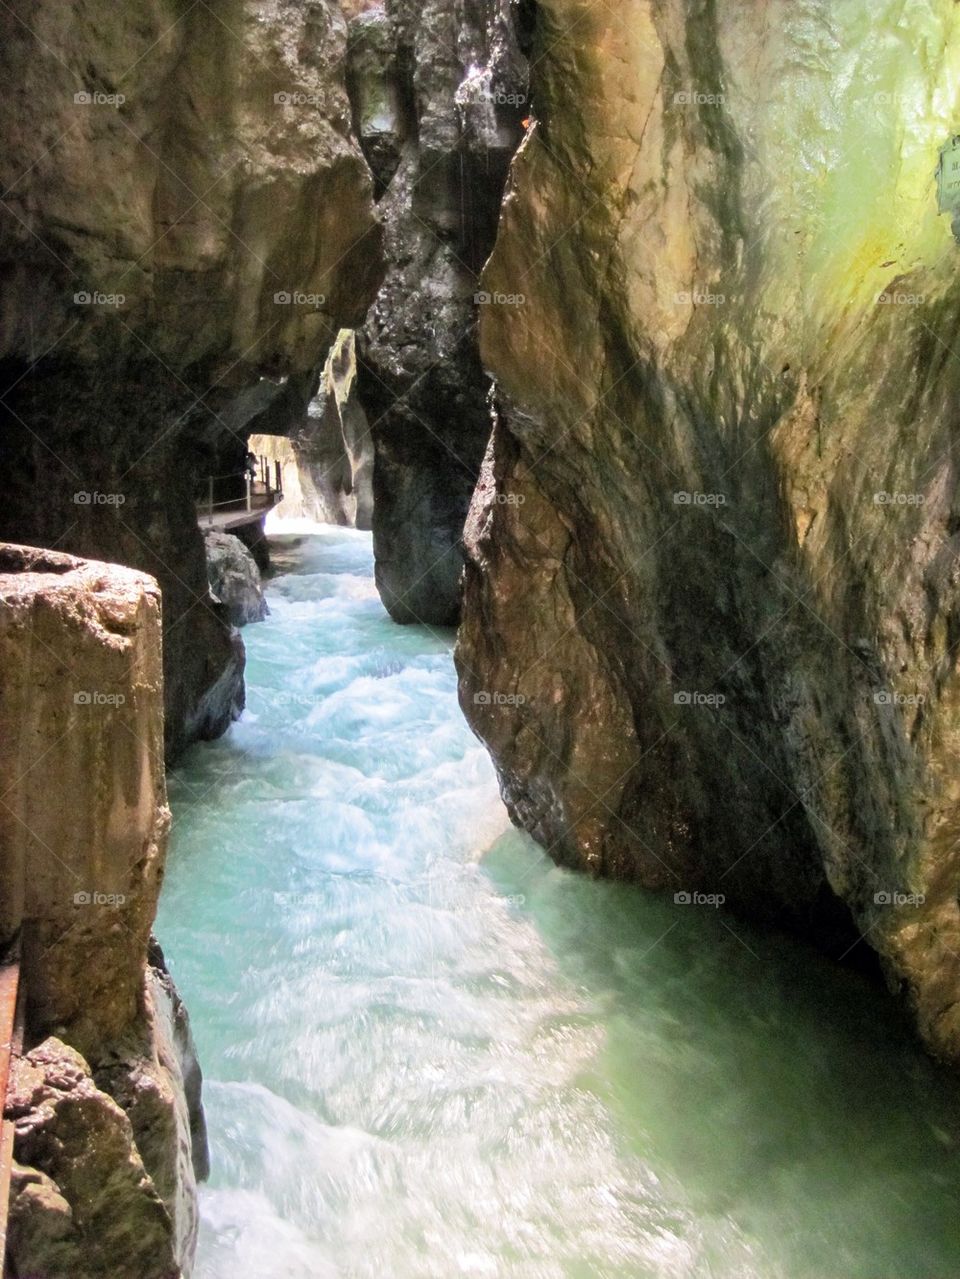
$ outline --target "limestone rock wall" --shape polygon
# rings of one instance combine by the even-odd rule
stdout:
[[[105,1279],[122,1273],[125,1279],[173,1279],[183,1273],[171,1234],[169,1214],[139,1154],[130,1120],[121,1107],[105,1092],[97,1088],[84,1057],[57,1038],[49,1037],[13,1064],[6,1113],[15,1121],[15,1161],[12,1175],[8,1249],[18,1275],[58,1279]]]
[[[128,1273],[170,1275],[164,1256],[188,1268],[197,1227],[195,1167],[204,1174],[206,1157],[197,1065],[183,1009],[157,953],[147,967],[150,933],[163,873],[169,822],[164,775],[160,591],[154,579],[133,570],[24,546],[0,545],[0,770],[5,792],[0,807],[0,947],[20,946],[28,1048],[54,1034],[51,1051],[30,1056],[13,1105],[19,1129],[14,1154],[24,1168],[13,1248],[21,1273],[121,1273],[124,1239],[143,1249],[145,1269]],[[52,1242],[67,1261],[40,1265],[32,1249]]]
[[[937,155],[960,119],[960,20],[953,3],[780,2],[743,5],[625,0],[615,7],[578,0],[538,0],[532,65],[536,121],[516,158],[494,252],[480,287],[524,302],[483,308],[480,346],[498,385],[498,426],[471,515],[465,613],[458,654],[464,709],[494,753],[511,813],[563,862],[677,893],[721,892],[732,907],[788,923],[842,952],[873,947],[934,1051],[960,1061],[960,855],[957,640],[960,630],[957,417],[958,248],[936,202]]]
[[[335,0],[232,0],[184,7],[178,0],[138,0],[118,7],[107,0],[14,0],[0,9],[0,75],[9,92],[0,169],[0,273],[4,302],[0,318],[0,366],[6,482],[0,537],[130,564],[156,576],[164,593],[167,746],[173,756],[191,739],[223,732],[240,695],[242,668],[225,619],[208,599],[202,542],[193,513],[199,482],[215,473],[229,445],[243,454],[246,423],[316,370],[340,327],[361,322],[380,279],[379,232],[374,219],[369,170],[350,134],[350,111],[343,85],[347,24]]]
[[[385,5],[355,4],[349,39],[348,78],[355,129],[374,174],[385,231],[386,279],[359,337],[359,394],[369,420],[375,451],[373,528],[377,584],[386,607],[397,621],[451,624],[458,619],[464,519],[489,434],[488,383],[476,349],[477,275],[493,244],[507,166],[522,132],[521,120],[526,112],[526,71],[509,0],[386,0]]]
[[[39,1031],[61,1028],[86,1056],[102,1042],[119,1037],[136,1018],[143,987],[143,963],[160,887],[169,823],[163,768],[159,590],[147,575],[57,553],[7,545],[0,553],[0,715],[4,729],[0,746],[0,772],[10,790],[0,811],[5,903],[10,903],[12,932],[23,922],[23,963],[28,972],[29,1020]]]

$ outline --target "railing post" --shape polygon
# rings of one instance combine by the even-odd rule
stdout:
[[[5,1265],[10,1185],[15,1131],[13,1119],[3,1120],[3,1113],[6,1103],[11,1058],[18,1058],[23,1051],[25,1004],[19,959],[14,958],[0,967],[0,1054],[0,1263],[6,1276],[7,1270]]]
[[[252,479],[248,471],[246,474],[246,508],[248,512],[252,510]]]
[[[275,459],[275,490],[278,495],[282,496],[283,489],[282,486],[282,468],[280,459]]]
[[[211,526],[213,522],[214,490],[214,477],[210,476],[208,483],[208,522]]]

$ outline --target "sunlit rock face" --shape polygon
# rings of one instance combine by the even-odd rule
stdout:
[[[535,124],[518,156],[484,288],[504,300],[483,310],[481,350],[499,385],[499,421],[473,509],[460,663],[464,709],[495,755],[511,812],[563,862],[681,894],[703,890],[816,935],[842,953],[861,934],[912,1003],[921,1032],[937,1053],[960,1059],[960,947],[958,825],[958,484],[955,417],[960,388],[958,250],[935,196],[938,152],[960,123],[960,20],[952,2],[730,5],[540,0],[532,66]]]
[[[184,1273],[173,1245],[168,1214],[137,1149],[129,1118],[111,1097],[96,1086],[84,1056],[52,1036],[13,1063],[6,1113],[15,1125],[15,1158],[11,1181],[9,1246],[15,1273],[53,1279],[98,1279],[120,1274],[133,1279],[177,1279]]]
[[[24,1062],[14,1085],[15,1157],[22,1166],[16,1186],[11,1245],[18,1275],[175,1274],[163,1257],[186,1269],[193,1254],[197,1226],[196,1177],[206,1172],[206,1144],[200,1096],[200,1075],[185,1012],[150,934],[164,869],[169,824],[163,760],[160,591],[154,579],[133,570],[30,547],[2,545],[0,549],[0,773],[5,800],[0,807],[0,950],[19,944],[28,1050],[49,1034],[55,1050]],[[136,1263],[126,1257],[136,1238]]]
[[[202,541],[193,515],[197,489],[231,441],[243,458],[246,421],[311,376],[340,326],[360,323],[380,279],[378,240],[368,168],[350,134],[350,114],[343,83],[347,24],[336,3],[233,0],[214,6],[154,0],[125,3],[18,2],[0,8],[0,72],[8,94],[1,173],[0,252],[4,303],[0,320],[0,367],[7,485],[0,536],[126,563],[156,575],[164,595],[167,739],[171,755],[192,738],[214,736],[229,723],[243,676],[225,620],[208,601]]]
[[[526,71],[509,0],[386,0],[384,6],[356,3],[350,27],[348,77],[355,130],[374,173],[385,230],[386,279],[359,337],[359,393],[370,423],[375,452],[373,528],[378,591],[391,614],[399,622],[455,623],[458,617],[464,521],[490,429],[488,389],[477,348],[477,276],[493,244],[507,166],[522,132],[520,122],[526,108]]]
[[[353,330],[341,330],[331,347],[308,405],[286,429],[287,435],[253,434],[248,444],[254,454],[267,457],[273,475],[279,465],[283,498],[273,510],[279,519],[304,519],[366,529],[371,528],[373,501],[373,449],[370,426],[357,391],[356,335]]]

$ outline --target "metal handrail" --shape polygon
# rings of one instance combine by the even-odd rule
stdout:
[[[235,507],[242,508],[246,501],[245,497],[229,498],[217,502],[213,502],[206,500],[202,504],[204,510],[235,506]],[[251,500],[255,501],[259,498],[263,498],[275,495],[275,490],[269,488],[257,494],[255,486],[259,482],[254,482],[254,486],[251,489]]]
[[[252,512],[262,509],[267,511],[282,498],[282,467],[279,460],[274,461],[274,474],[275,486],[271,484],[269,459],[263,455],[258,458],[260,476],[258,480],[250,470],[207,477],[208,494],[206,500],[197,503],[212,524],[214,511],[221,508]],[[237,497],[214,502],[214,484],[217,479],[244,479],[246,488],[245,496]],[[263,492],[255,492],[259,484]]]
[[[20,959],[12,959],[0,965],[0,1118],[5,1112],[11,1061],[22,1053],[24,1033],[24,1012],[20,980]],[[0,1263],[6,1275],[6,1244],[15,1128],[13,1120],[3,1118],[0,1130]]]

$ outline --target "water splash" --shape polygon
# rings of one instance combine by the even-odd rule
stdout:
[[[683,910],[622,886],[592,883],[554,867],[527,838],[508,829],[490,763],[458,713],[449,634],[390,624],[374,591],[369,534],[330,528],[280,542],[267,622],[247,630],[249,710],[223,741],[195,748],[171,780],[176,834],[159,919],[160,936],[191,1011],[204,1067],[215,1173],[203,1194],[198,1279],[448,1279],[455,1275],[537,1279],[594,1279],[606,1276],[741,1279],[914,1279],[960,1273],[960,1242],[952,1228],[959,1187],[956,1095],[917,1051],[880,992],[784,940],[730,932],[712,911]]]

